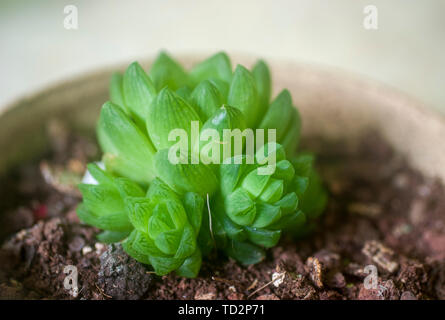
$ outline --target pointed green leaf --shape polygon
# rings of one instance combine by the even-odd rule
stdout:
[[[280,207],[283,214],[283,215],[294,212],[297,208],[298,204],[298,198],[295,192],[290,192],[283,197],[278,201],[274,203],[275,206],[279,206]]]
[[[231,257],[243,264],[248,265],[257,263],[261,261],[265,258],[265,253],[263,249],[255,245],[245,242],[231,241],[228,245],[226,249],[226,253]]]
[[[134,239],[132,244],[133,248],[139,252],[140,252],[149,256],[154,256],[167,257],[169,256],[165,254],[157,247],[152,239],[145,233],[136,230],[132,232],[135,234],[133,239]]]
[[[149,256],[145,253],[135,249],[134,246],[134,242],[138,231],[134,230],[133,231],[130,235],[126,240],[122,242],[122,246],[125,252],[133,258],[139,262],[145,264],[150,264]]]
[[[183,231],[182,229],[182,237],[180,238],[179,245],[178,249],[174,256],[175,258],[179,259],[183,259],[191,255],[196,251],[197,245],[196,240],[197,236],[192,227],[189,223],[185,223]]]
[[[206,120],[212,116],[224,103],[224,98],[220,91],[217,88],[217,87],[207,80],[203,80],[205,81],[200,82],[193,91],[190,97],[191,102],[197,109],[197,111],[201,119]]]
[[[292,99],[289,91],[285,89],[274,99],[260,123],[259,128],[264,129],[276,129],[276,138],[277,142],[282,143],[284,137],[287,131],[292,120],[293,110]]]
[[[180,230],[174,229],[176,230],[171,230],[160,232],[154,240],[156,247],[160,249],[163,253],[170,255],[174,255],[178,249],[179,246],[181,241],[182,234],[182,230]]]
[[[148,221],[148,234],[151,239],[155,240],[158,236],[161,233],[177,229],[173,221],[169,211],[165,202],[156,204]]]
[[[279,230],[284,229],[289,230],[293,230],[300,227],[305,226],[307,219],[306,220],[306,215],[300,210],[299,210],[295,212],[287,215],[285,215],[277,222],[269,226],[268,225],[268,229],[273,230]]]
[[[274,223],[280,219],[281,217],[281,211],[279,206],[277,205],[273,205],[265,203],[257,203],[256,206],[257,214],[256,212],[256,217],[252,225],[252,227],[257,228],[263,228]]]
[[[271,177],[270,175],[261,175],[258,173],[258,169],[256,169],[252,171],[243,179],[242,183],[242,187],[246,190],[255,198],[257,198],[265,188]]]
[[[129,196],[132,197],[142,197],[146,194],[145,193],[139,185],[135,183],[131,180],[127,178],[120,177],[115,179],[116,186],[122,198],[124,199]]]
[[[181,65],[174,60],[164,52],[161,52],[150,68],[149,74],[155,85],[155,86],[158,91],[166,86],[168,86],[172,90],[176,90],[188,84],[188,77]]]
[[[131,231],[133,228],[125,212],[114,212],[104,215],[98,215],[93,212],[84,204],[80,204],[77,208],[76,212],[80,220],[87,224],[95,226],[98,228],[113,231],[124,232]]]
[[[103,105],[100,116],[98,127],[98,136],[101,147],[105,154],[104,161],[107,168],[113,172],[139,183],[146,184],[153,179],[155,175],[152,161],[155,151],[150,141],[119,107],[110,102],[108,102]]]
[[[279,144],[274,142],[270,142],[265,144],[260,148],[258,150],[255,154],[255,159],[257,163],[261,164],[268,163],[274,156],[275,158],[275,163],[279,163],[278,162],[286,159],[286,154],[283,147]]]
[[[128,218],[125,211],[121,211],[123,212],[115,212],[100,216],[97,217],[97,224],[96,226],[101,229],[109,230],[114,231],[129,231],[133,229],[133,227]]]
[[[168,185],[158,178],[155,178],[151,183],[146,195],[146,197],[155,202],[155,203],[164,201],[164,200],[168,199],[170,200],[179,202],[180,200],[178,196]]]
[[[273,175],[273,177],[277,179],[281,179],[288,182],[291,181],[295,174],[295,170],[292,164],[287,160],[280,160],[276,165],[276,169]]]
[[[255,80],[256,85],[259,99],[258,107],[259,118],[262,118],[266,112],[269,105],[271,90],[271,81],[270,72],[268,66],[263,60],[259,60],[255,65],[252,70],[252,74]]]
[[[150,263],[154,269],[156,274],[160,276],[166,275],[171,272],[177,269],[183,264],[184,260],[182,259],[178,259],[171,257],[153,256],[149,256],[149,259]]]
[[[134,227],[138,230],[142,232],[148,232],[148,224],[149,220],[153,213],[154,208],[153,204],[149,198],[141,197],[131,197],[129,196],[125,198],[125,204],[128,217]]]
[[[176,275],[181,276],[179,277],[195,278],[198,274],[201,266],[202,260],[202,256],[200,251],[198,247],[193,254],[185,260],[181,266],[176,270]]]
[[[193,81],[195,85],[202,81],[210,78],[214,78],[222,80],[228,83],[230,83],[232,76],[232,69],[230,60],[227,55],[223,52],[219,52],[206,60],[193,67],[190,72],[190,76]]]
[[[233,192],[241,178],[248,169],[249,166],[246,162],[246,158],[244,155],[240,155],[234,157],[225,163],[220,165],[220,180],[221,192],[224,197],[226,197]]]
[[[204,206],[204,198],[196,193],[191,192],[187,192],[184,196],[183,201],[184,208],[187,214],[188,220],[194,229],[194,231],[198,234],[201,226],[203,210]]]
[[[87,166],[88,171],[94,178],[99,184],[106,185],[114,185],[114,179],[111,174],[108,173],[103,170],[95,163],[89,163]]]
[[[295,176],[289,186],[289,190],[295,192],[298,197],[302,197],[306,191],[309,184],[309,177]]]
[[[261,194],[259,198],[260,199],[265,202],[272,203],[278,201],[282,196],[284,189],[284,184],[282,180],[278,180],[271,178],[268,183],[264,190]]]
[[[129,236],[130,232],[131,231],[118,232],[120,231],[112,231],[106,230],[97,235],[97,238],[100,242],[109,244],[119,242],[123,240]]]
[[[89,225],[96,226],[97,224],[97,216],[90,212],[85,205],[85,204],[82,203],[78,205],[76,209],[76,213],[80,221]]]
[[[110,100],[112,102],[126,110],[123,93],[123,77],[120,73],[116,72],[112,75],[109,87]]]
[[[228,196],[225,200],[225,207],[227,214],[232,220],[234,222],[240,225],[244,226],[252,224],[253,220],[255,219],[256,211],[255,203],[250,197],[247,191],[242,188],[238,188]]]
[[[232,129],[230,130],[237,129],[244,130],[246,127],[245,120],[243,114],[237,109],[228,105],[224,105],[219,108],[214,112],[209,120],[205,122],[202,129],[213,129],[217,130],[221,137],[222,140],[223,136],[223,130],[226,129]]]
[[[251,128],[255,128],[259,119],[258,108],[258,94],[254,78],[248,70],[239,64],[234,73],[229,92],[228,99],[228,104],[238,109],[242,112],[246,119],[247,127]]]
[[[187,222],[187,215],[181,201],[177,201],[172,199],[165,199],[164,202],[166,205],[167,211],[173,222],[176,229],[182,229]]]
[[[323,211],[327,203],[327,194],[324,188],[320,177],[315,170],[312,170],[309,179],[309,184],[305,192],[301,198],[300,204],[300,208],[307,216],[311,218],[315,218],[319,216]]]
[[[169,160],[168,149],[159,150],[155,157],[155,167],[159,177],[175,191],[182,194],[186,192],[195,192],[203,196],[208,193],[211,194],[216,190],[218,182],[216,176],[210,168],[202,163],[192,165],[190,157],[188,157],[187,163],[172,164]]]
[[[279,240],[281,235],[281,231],[279,230],[267,230],[259,228],[254,228],[246,227],[246,229],[248,236],[249,240],[253,243],[267,248],[271,248],[277,244]]]
[[[239,241],[244,241],[247,236],[243,227],[237,224],[231,220],[225,211],[224,204],[221,197],[218,197],[214,204],[212,208],[212,215],[217,223],[221,225],[225,232],[228,237],[234,240]]]
[[[184,86],[176,90],[176,94],[182,98],[189,103],[192,92],[192,91],[189,86]]]
[[[119,193],[115,187],[109,187],[105,185],[99,185],[81,184],[78,186],[83,196],[83,202],[85,206],[97,216],[107,215],[108,213],[123,212],[124,210],[124,204],[121,197]]]
[[[213,163],[220,164],[227,158],[236,156],[235,142],[231,135],[227,136],[223,135],[225,130],[232,130],[239,129],[240,132],[244,130],[246,126],[243,114],[238,109],[228,106],[222,106],[205,122],[200,133],[200,142],[195,144],[195,148],[200,148],[201,152],[200,157],[203,159],[207,159],[208,163]],[[215,130],[218,134],[218,139],[212,139],[212,137],[206,141],[205,141],[204,135],[208,134],[207,130]],[[213,150],[214,148],[219,151],[219,158],[213,157],[205,152],[205,150]],[[241,145],[239,154],[242,152],[242,145]],[[211,161],[214,158],[215,162]]]
[[[216,78],[209,78],[208,81],[216,87],[221,94],[223,98],[223,103],[226,104],[229,90],[229,82],[224,81]]]
[[[147,128],[150,138],[154,145],[158,150],[169,147],[175,144],[175,141],[169,141],[169,135],[171,131],[180,129],[185,130],[189,138],[191,135],[192,121],[196,121],[200,124],[200,119],[197,113],[190,104],[189,104],[182,98],[168,88],[164,88],[158,95],[154,102],[150,105],[147,120]]]
[[[123,89],[125,101],[125,105],[127,106],[129,113],[141,129],[145,127],[145,121],[149,106],[156,96],[156,90],[154,85],[143,69],[137,62],[133,62],[126,70],[123,79]]]
[[[309,153],[300,153],[295,157],[291,159],[291,161],[295,169],[295,173],[300,176],[305,176],[305,177],[309,176],[312,170],[313,165],[315,158],[314,160],[314,155]]]
[[[287,130],[282,141],[282,144],[285,149],[286,153],[290,157],[292,157],[296,152],[300,136],[301,120],[298,112],[297,109],[293,108],[292,116],[291,121],[289,125],[290,126]]]

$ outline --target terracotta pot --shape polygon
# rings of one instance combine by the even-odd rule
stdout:
[[[395,90],[380,84],[333,69],[325,69],[307,65],[278,61],[268,61],[272,71],[273,85],[275,93],[284,88],[289,89],[301,113],[303,121],[303,137],[315,135],[334,140],[340,139],[352,146],[356,145],[361,134],[371,129],[378,131],[389,143],[415,167],[427,176],[438,177],[445,182],[445,118],[428,109],[418,102]],[[101,106],[108,96],[108,83],[112,70],[123,69],[126,65],[84,75],[29,96],[3,109],[0,115],[0,174],[28,159],[41,155],[47,147],[45,128],[48,121],[53,118],[60,118],[73,125],[74,130],[86,130],[92,133]],[[189,66],[203,58],[199,56],[184,56],[179,60]],[[255,59],[244,57],[234,57],[233,62],[250,66]],[[148,67],[151,60],[147,60],[142,66]]]

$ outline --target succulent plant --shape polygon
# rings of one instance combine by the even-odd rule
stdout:
[[[138,261],[151,265],[157,274],[163,275],[173,271],[182,276],[195,278],[201,266],[202,255],[206,255],[215,247],[244,264],[256,263],[264,258],[265,249],[276,245],[282,233],[297,234],[305,233],[318,215],[323,211],[327,198],[320,179],[313,167],[314,157],[310,154],[297,152],[301,124],[298,111],[293,105],[290,93],[284,89],[271,103],[271,82],[269,68],[261,60],[250,71],[239,64],[233,73],[229,58],[223,53],[218,53],[187,71],[165,53],[160,53],[147,74],[138,63],[132,63],[123,74],[113,74],[110,84],[110,101],[103,104],[97,128],[97,136],[103,152],[104,171],[93,163],[87,168],[98,184],[80,184],[83,200],[77,211],[81,220],[104,230],[98,237],[103,242],[122,242],[124,250]],[[237,146],[231,143],[233,136],[225,136],[227,129],[245,133],[247,129],[266,129],[262,140],[254,136],[256,147],[255,152],[248,152],[249,147],[245,139]],[[177,144],[183,134],[188,147],[185,152]],[[273,158],[274,169],[268,171],[268,164]],[[208,135],[208,128],[217,133],[218,137]],[[173,163],[172,154],[178,159]]]

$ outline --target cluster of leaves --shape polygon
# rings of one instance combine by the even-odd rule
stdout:
[[[165,53],[161,53],[147,74],[138,63],[131,64],[123,74],[114,73],[110,86],[110,101],[103,104],[97,129],[98,139],[103,152],[104,171],[93,163],[87,167],[98,184],[82,184],[83,203],[79,206],[77,212],[81,220],[104,230],[98,237],[103,242],[122,242],[126,252],[140,262],[151,265],[157,274],[163,275],[173,271],[182,276],[194,277],[198,274],[203,256],[209,253],[215,247],[244,264],[256,263],[264,258],[266,248],[276,245],[283,231],[295,234],[304,233],[323,210],[326,202],[326,195],[319,177],[313,167],[313,155],[296,152],[300,133],[300,118],[288,91],[284,90],[271,102],[271,83],[269,69],[263,61],[259,61],[251,71],[238,64],[234,72],[227,54],[219,53],[193,67],[189,72]],[[256,151],[253,163],[247,163],[244,151],[219,164],[192,163],[186,164],[172,164],[168,159],[169,148],[175,143],[167,138],[172,129],[183,129],[190,135],[191,121],[197,121],[202,129],[213,128],[220,132],[224,129],[276,129],[276,142],[269,142]],[[273,155],[276,159],[276,170],[270,175],[258,174],[267,158]],[[198,143],[198,152],[207,144]]]

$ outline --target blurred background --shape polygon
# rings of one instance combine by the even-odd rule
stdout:
[[[0,109],[17,98],[81,73],[106,66],[154,55],[164,48],[174,56],[183,53],[211,53],[221,50],[231,53],[242,53],[264,58],[277,58],[338,68],[363,75],[390,85],[410,94],[432,108],[445,112],[445,87],[443,81],[445,74],[445,0],[439,0],[242,0],[211,1],[207,0],[153,0],[149,1],[135,0],[124,1],[104,0],[0,0],[0,69],[2,74],[0,89]],[[76,6],[78,13],[78,30],[67,30],[64,26],[64,8],[67,4]],[[366,30],[362,23],[367,15],[363,11],[367,5],[374,5],[378,10],[378,30]]]

